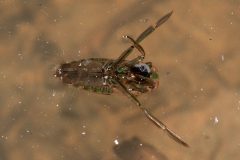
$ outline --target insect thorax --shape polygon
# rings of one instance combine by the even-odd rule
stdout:
[[[129,62],[125,62],[125,64],[123,64],[115,70],[117,71],[118,76],[124,84],[125,84],[129,91],[133,92],[134,94],[145,93],[157,87],[158,85],[158,75],[156,70],[152,65],[150,62],[146,63],[129,64]]]

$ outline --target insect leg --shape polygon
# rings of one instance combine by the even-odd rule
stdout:
[[[139,56],[143,59],[145,58],[145,52],[142,46],[135,41],[134,39],[129,36],[125,36],[132,41],[134,45],[134,47],[138,49],[138,50],[142,55],[143,56]]]
[[[173,11],[171,11],[160,19],[159,19],[155,25],[156,26],[151,26],[146,29],[145,31],[140,34],[136,40],[137,43],[139,43],[143,40],[149,35],[157,28],[162,24],[168,20],[171,15],[172,15]],[[134,48],[134,46],[131,46],[123,52],[119,57],[112,65],[112,66],[116,66],[128,57]]]
[[[169,19],[173,12],[172,10],[171,12],[170,12],[161,18],[156,22],[155,26],[149,26],[145,31],[140,34],[136,40],[137,43],[139,43],[154,31],[155,31],[156,27],[157,28]]]
[[[133,42],[133,46],[130,47],[121,54],[121,55],[117,60],[110,64],[110,67],[115,67],[125,59],[132,51],[134,47],[141,53],[141,56],[138,56],[138,57],[134,59],[134,63],[136,61],[140,61],[144,59],[145,57],[145,52],[142,46],[135,41],[134,39],[129,36],[127,36],[125,37],[129,39]]]
[[[135,101],[137,105],[143,112],[148,119],[152,122],[159,128],[160,128],[166,132],[168,136],[174,140],[178,143],[186,147],[189,147],[189,145],[185,142],[184,141],[181,137],[169,129],[164,123],[159,120],[154,116],[145,108],[141,105],[140,101],[130,92],[129,91],[124,84],[123,85],[120,81],[116,80],[117,82],[130,97]]]
[[[139,87],[135,82],[129,82],[128,84],[130,88],[131,86],[132,91],[135,91],[141,93],[145,93],[149,91],[148,89],[143,87]],[[137,92],[136,94],[138,94]]]
[[[126,57],[128,57],[134,48],[134,46],[131,46],[126,50],[113,62],[112,66],[115,67],[116,66],[120,63],[126,59]]]
[[[144,85],[146,85],[152,88],[152,90],[155,86],[155,83],[154,82],[151,78],[145,77],[141,75],[135,75],[135,77],[141,79],[145,81],[145,83],[148,83]]]
[[[143,60],[145,58],[145,52],[143,48],[140,44],[137,43],[133,38],[130,37],[130,36],[126,36],[126,38],[128,38],[129,40],[131,40],[132,43],[133,43],[133,46],[131,46],[129,49],[125,51],[126,54],[122,54],[122,55],[127,55],[127,54],[130,54],[131,51],[132,51],[133,48],[135,47],[141,53],[141,56],[138,56],[137,58],[134,59],[134,63],[135,61],[140,61]],[[110,67],[111,68],[111,67],[116,67],[117,64],[119,64],[119,63],[116,63],[116,61],[118,61],[119,59],[118,59],[114,62],[113,63],[111,63],[110,64],[108,63],[105,65],[105,68],[107,66],[108,69]],[[120,58],[120,62],[123,61],[126,58],[122,57],[122,58],[120,58],[121,56],[119,57]],[[123,59],[122,59],[123,58]]]
[[[189,147],[189,145],[178,135],[167,127],[164,123],[159,120],[148,111],[147,109],[143,108],[142,109],[148,119],[153,122],[156,126],[164,130],[165,132],[166,130],[167,135],[178,143],[186,147]]]
[[[125,37],[132,41],[133,42],[133,46],[131,46],[128,50],[124,51],[127,53],[125,54],[123,54],[118,58],[121,58],[119,59],[118,59],[112,63],[109,64],[111,65],[107,64],[106,66],[115,68],[118,64],[126,58],[122,57],[121,56],[124,55],[126,56],[130,54],[130,53],[134,47],[141,53],[141,55],[128,62],[130,64],[134,64],[140,61],[142,61],[145,57],[145,52],[142,46],[135,41],[134,39],[129,36],[127,36]],[[116,62],[119,60],[119,63]]]
[[[132,41],[134,45],[135,48],[139,50],[138,51],[143,55],[137,57],[130,61],[128,62],[131,63],[136,63],[143,60],[145,57],[145,52],[142,46],[139,44],[132,38],[129,36],[125,36]]]

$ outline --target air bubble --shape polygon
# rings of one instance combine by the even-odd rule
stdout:
[[[116,138],[114,141],[115,145],[119,145],[119,142]]]

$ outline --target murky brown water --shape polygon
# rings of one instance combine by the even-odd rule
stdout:
[[[141,159],[148,160],[171,159],[218,160],[225,159],[238,160],[240,156],[240,54],[240,1],[218,0],[209,1],[205,0],[170,2],[161,0],[129,1],[113,0],[77,1],[71,0],[64,2],[54,0],[50,2],[45,0],[31,1],[0,0],[0,86],[1,90],[0,103],[0,160],[56,160],[60,159],[67,160],[110,160]],[[139,97],[140,101],[157,117],[163,121],[186,140],[190,144],[191,148],[185,148],[177,144],[145,118],[131,100],[121,94],[115,94],[111,96],[99,95],[64,85],[57,79],[53,75],[55,68],[62,62],[92,57],[116,58],[130,43],[123,40],[122,35],[130,35],[136,38],[144,29],[171,10],[175,11],[172,17],[153,34],[141,43],[147,53],[146,61],[152,61],[159,70],[160,78],[160,85],[158,89]]]

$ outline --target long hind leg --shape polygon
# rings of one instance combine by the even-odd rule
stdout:
[[[122,88],[128,96],[132,98],[136,103],[138,107],[142,110],[146,117],[159,128],[166,132],[169,137],[170,137],[178,143],[186,147],[190,147],[189,146],[182,138],[167,127],[164,123],[159,120],[154,116],[145,108],[141,105],[140,101],[130,92],[129,91],[124,84],[123,84],[119,81],[116,82],[122,87]]]

